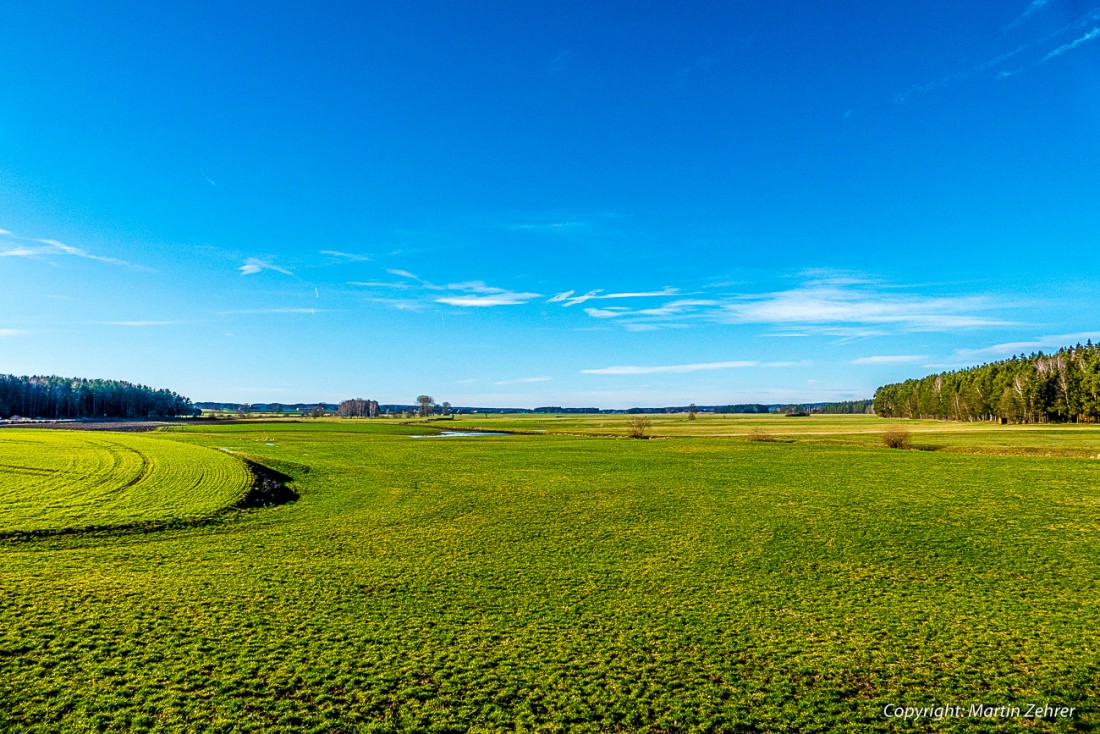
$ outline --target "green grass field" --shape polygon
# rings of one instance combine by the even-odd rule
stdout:
[[[426,429],[390,421],[320,421],[198,426],[144,438],[220,458],[210,447],[238,452],[293,477],[298,502],[218,517],[208,524],[149,532],[0,539],[0,731],[278,731],[282,732],[649,731],[1086,731],[1100,727],[1100,466],[1100,430],[1071,426],[1009,427],[909,422],[918,451],[889,450],[878,444],[884,423],[868,417],[654,417],[654,441],[624,439],[626,417],[466,416],[434,426],[530,430],[548,433],[497,437],[409,439]],[[1072,719],[955,719],[906,725],[883,716],[884,705],[1027,705],[1033,703],[1075,707]],[[748,441],[752,427],[782,440]]]
[[[107,528],[199,519],[213,514],[243,498],[251,483],[251,476],[243,462],[225,454],[164,439],[131,434],[49,430],[8,429],[0,432],[0,535],[55,532],[94,528]]]

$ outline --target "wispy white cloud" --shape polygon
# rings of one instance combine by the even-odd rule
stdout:
[[[1022,14],[1002,29],[1005,33],[1019,26],[1029,19],[1032,15],[1047,4],[1049,0],[1032,0]]]
[[[430,305],[421,301],[409,299],[385,298],[379,298],[378,297],[365,299],[369,302],[382,304],[401,311],[425,311]]]
[[[607,319],[627,315],[631,312],[624,307],[613,307],[601,309],[589,307],[583,310],[586,314],[594,318]]]
[[[256,258],[248,258],[244,264],[239,269],[242,275],[247,275],[256,274],[268,270],[290,276],[294,276],[292,272],[286,269]]]
[[[876,355],[854,359],[851,363],[857,365],[880,365],[901,364],[917,362],[923,361],[927,359],[927,355]]]
[[[681,291],[677,288],[666,287],[660,291],[624,292],[602,294],[594,297],[601,299],[645,298],[654,297],[665,297],[677,295]]]
[[[372,260],[369,255],[353,253],[349,253],[332,250],[321,250],[320,254],[344,260],[356,262],[364,262]]]
[[[721,304],[721,301],[710,299],[682,299],[669,302],[660,307],[647,309],[641,309],[633,312],[639,316],[660,317],[671,316],[688,313],[693,311],[700,307],[716,306]]]
[[[34,249],[21,246],[18,246],[11,249],[3,251],[0,251],[0,257],[31,257],[31,256],[47,254],[42,247]]]
[[[779,325],[777,331],[763,334],[761,336],[785,338],[823,336],[836,338],[836,344],[875,337],[888,336],[891,332],[882,328],[838,326],[804,325],[791,326]]]
[[[524,384],[546,382],[550,381],[554,378],[547,376],[540,376],[536,377],[527,377],[498,381],[494,384],[499,385]]]
[[[460,307],[489,307],[509,305],[522,305],[542,295],[537,293],[516,293],[504,291],[496,294],[481,296],[473,295],[435,298],[435,302]]]
[[[564,307],[576,305],[591,300],[620,299],[637,298],[667,297],[679,295],[681,289],[666,287],[659,291],[620,292],[606,293],[601,289],[591,290],[581,296],[573,296],[574,291],[568,291],[555,296],[547,302],[562,302]]]
[[[85,250],[53,239],[33,238],[20,237],[6,230],[0,230],[0,236],[7,237],[15,240],[8,248],[0,252],[0,257],[46,257],[63,255],[144,270],[149,270],[142,266],[120,259],[93,254]],[[21,243],[35,243],[30,245]]]
[[[188,322],[176,321],[103,321],[97,323],[104,325],[130,327],[153,327],[179,325]]]
[[[68,245],[58,241],[49,239],[40,239],[35,241],[37,241],[55,248],[68,255],[101,262],[129,267],[142,267],[126,261],[114,258],[96,255],[89,253],[82,249]]]
[[[20,330],[12,329],[0,329],[0,337],[9,337],[18,336],[26,333]]]
[[[386,269],[388,273],[399,277],[403,277],[419,281],[421,279],[414,274],[408,271],[399,269]]]
[[[287,307],[285,308],[267,308],[245,309],[228,310],[220,312],[224,315],[233,314],[309,314],[313,315],[327,311],[323,309],[292,307]]]
[[[349,285],[360,287],[381,288],[390,288],[404,290],[412,288],[411,284],[403,282],[364,281],[350,281]]]
[[[585,302],[597,296],[603,290],[596,289],[588,292],[580,296],[562,298],[563,307],[568,307]],[[568,292],[572,294],[573,290]],[[555,296],[555,300],[559,297]]]
[[[691,63],[681,67],[678,73],[681,81],[697,73],[709,70],[720,62],[734,51],[735,47],[731,46],[727,46],[722,48],[711,51],[697,58]]]
[[[803,271],[804,283],[788,290],[751,294],[739,293],[727,294],[710,292],[708,298],[673,298],[660,305],[644,308],[621,306],[585,307],[583,312],[590,318],[611,322],[632,331],[688,327],[693,324],[770,324],[775,331],[763,335],[788,337],[825,336],[851,340],[902,332],[943,331],[1008,325],[1012,323],[989,313],[1005,308],[1004,304],[984,295],[956,296],[929,296],[913,293],[912,289],[883,282],[871,276],[839,271]],[[591,292],[575,297],[567,290],[551,299],[567,307],[573,303],[607,298],[664,297],[681,295],[679,289],[615,293]]]
[[[447,285],[445,289],[482,294],[499,294],[508,292],[506,289],[490,286],[481,281],[469,281]]]
[[[205,181],[211,186],[218,191],[222,191],[220,187],[216,182],[212,179],[200,168],[199,170],[200,174]]]
[[[554,76],[565,70],[569,65],[575,54],[572,50],[565,50],[560,52],[552,59],[544,65],[543,70],[544,74],[548,76]]]
[[[560,233],[575,231],[589,226],[588,222],[580,221],[556,221],[558,222],[535,223],[523,223],[506,225],[506,228],[516,231],[540,232],[553,233],[557,232]]]
[[[933,80],[921,85],[916,85],[905,91],[897,94],[894,101],[901,104],[914,92],[925,93],[935,89],[952,85],[979,74],[989,71],[1034,48],[1049,43],[1068,32],[1081,29],[1100,21],[1100,8],[1094,8],[1079,18],[1041,37],[1019,45],[1012,49],[996,55],[983,62]],[[1057,48],[1038,60],[1026,65],[1022,68],[1032,68],[1085,42],[1094,38],[1093,29],[1080,38]],[[1002,79],[1013,76],[1024,69],[1009,71],[1001,71],[997,76]],[[1033,9],[1029,8],[1032,14],[1046,3],[1042,3]]]
[[[733,323],[752,323],[818,325],[891,325],[909,331],[937,331],[1007,325],[1011,323],[1000,319],[981,316],[974,313],[997,307],[990,299],[980,296],[952,297],[930,297],[889,293],[869,288],[844,288],[828,286],[809,286],[757,296],[744,296],[724,306],[726,318]]]
[[[1090,340],[1100,343],[1100,331],[1092,331],[1040,336],[1029,340],[1002,343],[982,348],[957,350],[952,354],[953,359],[965,361],[1003,357],[1046,349],[1055,349],[1072,345]]]
[[[1099,36],[1100,36],[1100,27],[1094,27],[1082,36],[1051,51],[1042,58],[1040,63],[1045,62],[1051,59],[1067,52]]]
[[[757,367],[761,364],[756,361],[737,360],[733,361],[655,366],[638,366],[630,365],[581,370],[582,374],[619,375],[641,375],[665,373],[685,373],[701,371]]]

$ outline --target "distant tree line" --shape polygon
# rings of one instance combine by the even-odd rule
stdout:
[[[21,417],[51,419],[99,418],[156,419],[194,415],[195,409],[189,399],[166,389],[155,390],[149,387],[116,380],[69,378],[54,376],[28,376],[0,375],[0,418]]]
[[[379,414],[379,403],[375,400],[367,400],[356,398],[357,399],[346,400],[340,403],[335,411],[338,416],[342,417],[365,418],[377,418]]]
[[[878,416],[894,418],[932,418],[973,421],[998,421],[1014,423],[1077,422],[1091,423],[1100,420],[1100,346],[1094,346],[1090,341],[1085,345],[1064,348],[1049,356],[1041,352],[967,369],[937,374],[880,387],[875,393],[874,408]]]
[[[792,404],[776,406],[770,412],[781,413],[832,414],[865,414],[873,412],[874,401],[870,399],[845,401],[809,404]]]
[[[771,406],[759,404],[735,404],[731,405],[718,406],[714,407],[712,412],[720,414],[763,414],[771,412],[772,408]]]

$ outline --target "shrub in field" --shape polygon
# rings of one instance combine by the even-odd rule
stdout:
[[[649,418],[643,416],[639,416],[631,419],[629,423],[628,434],[631,438],[648,438],[648,434],[652,424]]]
[[[776,438],[771,434],[759,427],[753,427],[748,434],[748,440],[756,442],[775,442]]]
[[[909,431],[901,428],[891,428],[884,431],[882,438],[883,445],[889,448],[904,449],[910,448],[911,444],[911,435]]]

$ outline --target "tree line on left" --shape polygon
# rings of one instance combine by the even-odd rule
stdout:
[[[72,378],[53,376],[28,376],[0,375],[0,420],[15,417],[50,419],[100,418],[157,419],[194,415],[196,411],[190,399],[166,389],[156,389],[119,380]]]

